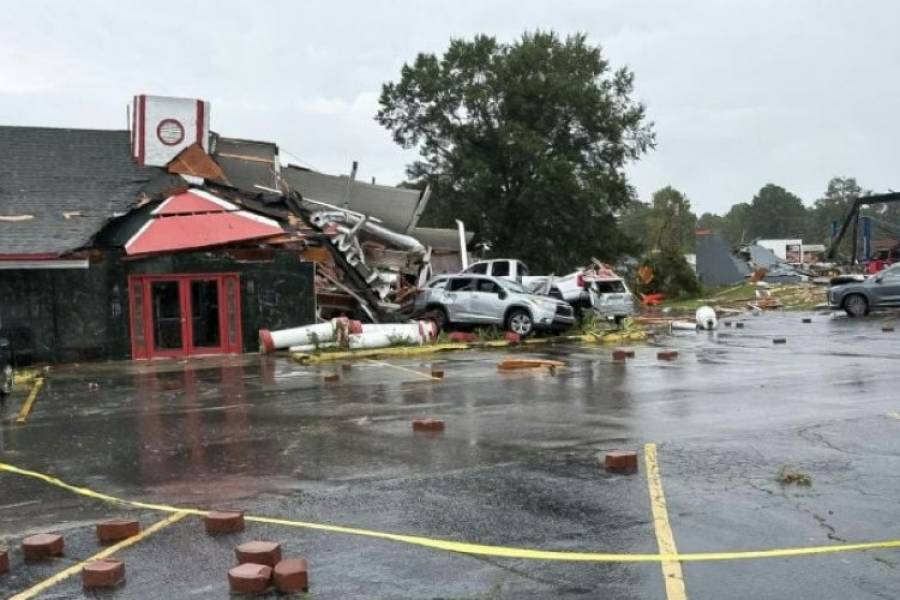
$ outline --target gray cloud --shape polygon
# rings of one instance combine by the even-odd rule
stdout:
[[[635,71],[637,91],[657,125],[659,148],[629,170],[642,199],[668,183],[685,191],[699,211],[724,211],[734,202],[747,201],[765,182],[776,181],[811,203],[834,175],[852,175],[870,189],[900,188],[895,164],[900,153],[900,120],[897,116],[900,81],[894,69],[900,54],[900,5],[890,2],[756,1],[648,3],[639,1],[493,2],[462,0],[454,2],[406,1],[242,3],[234,2],[36,2],[17,5],[16,17],[0,23],[0,123],[105,128],[125,126],[125,105],[134,93],[194,96],[212,101],[212,128],[232,136],[274,140],[301,162],[329,172],[346,172],[352,159],[360,160],[361,176],[395,184],[414,155],[397,147],[373,120],[381,82],[397,77],[401,65],[421,51],[440,52],[451,38],[488,33],[508,41],[527,29],[553,29],[563,34],[582,30],[604,46],[613,66],[626,65]]]

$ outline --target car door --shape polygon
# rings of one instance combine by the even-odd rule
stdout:
[[[900,306],[900,268],[892,267],[878,276],[875,283],[872,288],[876,299],[876,306]]]
[[[453,322],[468,322],[470,319],[472,297],[475,285],[475,278],[469,277],[457,277],[450,280],[447,285],[443,294],[443,299],[442,303],[446,309],[448,314],[448,318]]]
[[[498,283],[492,279],[482,278],[475,281],[475,289],[471,295],[471,318],[473,322],[488,324],[502,324],[503,316],[503,303],[498,296],[501,289]]]

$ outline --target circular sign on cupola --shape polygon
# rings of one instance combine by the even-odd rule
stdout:
[[[185,136],[184,128],[180,122],[174,119],[168,118],[159,122],[157,129],[157,138],[164,144],[171,146],[177,145],[183,141]]]

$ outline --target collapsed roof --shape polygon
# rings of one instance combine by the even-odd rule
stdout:
[[[291,189],[298,191],[304,199],[322,202],[378,218],[387,228],[406,234],[415,228],[427,202],[427,196],[421,190],[392,187],[361,182],[344,175],[329,175],[289,165],[281,170],[282,177]]]

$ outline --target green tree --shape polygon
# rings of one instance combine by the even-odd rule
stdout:
[[[727,241],[733,245],[737,245],[749,241],[750,227],[750,215],[751,205],[748,203],[737,203],[723,216],[724,226],[724,236]]]
[[[618,220],[621,233],[631,242],[631,253],[636,256],[643,254],[651,249],[649,230],[650,226],[652,209],[651,204],[632,199],[620,213]]]
[[[804,241],[811,243],[828,243],[831,235],[832,222],[836,222],[839,228],[856,199],[864,194],[854,177],[835,177],[829,181],[824,195],[816,200],[809,212],[808,219]]]
[[[699,229],[710,230],[725,236],[726,224],[725,219],[723,216],[713,213],[702,213],[698,220],[697,227]]]
[[[697,225],[697,217],[691,210],[690,201],[684,194],[668,185],[654,193],[649,214],[649,227],[648,232],[655,249],[668,250],[683,254],[693,251],[695,244],[695,232]]]
[[[395,141],[406,148],[418,148],[421,159],[407,167],[411,180],[432,185],[432,196],[425,222],[446,226],[461,218],[491,246],[494,254],[521,257],[538,269],[563,273],[593,257],[613,259],[628,242],[618,229],[615,217],[634,195],[623,168],[655,146],[652,124],[645,120],[645,106],[633,99],[633,74],[625,68],[613,70],[599,47],[588,43],[585,34],[562,38],[551,32],[534,32],[506,45],[482,34],[471,40],[452,40],[442,57],[420,53],[412,64],[404,64],[398,81],[384,84],[376,120],[391,132]]]
[[[779,186],[769,183],[759,190],[751,202],[748,213],[748,228],[752,238],[799,238],[803,235],[806,223],[806,209],[800,198]]]

